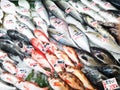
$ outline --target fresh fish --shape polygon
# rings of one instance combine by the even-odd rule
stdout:
[[[15,29],[16,27],[16,22],[17,20],[15,16],[11,14],[8,14],[7,16],[6,14],[3,20],[3,27],[6,29]]]
[[[100,63],[106,64],[110,65],[108,64],[113,64],[113,65],[117,64],[116,60],[115,59],[111,53],[104,49],[97,47],[91,47],[91,51],[94,56],[100,61]]]
[[[101,65],[95,57],[90,53],[83,50],[77,50],[77,54],[81,63],[85,64],[84,65],[92,67],[99,66]]]
[[[104,18],[96,12],[90,8],[88,7],[80,1],[74,2],[72,0],[68,2],[81,14],[87,14],[94,18],[96,20],[100,21],[105,22]]]
[[[89,25],[95,29],[102,35],[107,37],[111,37],[109,38],[113,39],[114,42],[115,40],[115,38],[104,28],[100,25],[98,21],[94,20],[94,18],[93,18],[88,15],[84,15],[84,19],[88,25]]]
[[[69,36],[63,33],[61,33],[57,31],[55,30],[57,29],[49,28],[48,31],[50,36],[56,40],[57,41],[63,44],[74,47],[78,48],[78,47]]]
[[[22,60],[24,58],[26,54],[21,51],[20,48],[13,44],[14,43],[9,40],[2,40],[1,38],[0,43],[1,41],[0,45],[0,49],[8,53],[15,55],[18,55]]]
[[[66,71],[71,73],[75,75],[75,77],[76,75],[78,79],[79,78],[83,84],[85,88],[92,90],[94,90],[94,88],[88,80],[81,70],[77,68],[69,66],[68,65],[65,69]]]
[[[73,24],[69,24],[69,27],[68,25],[70,36],[75,43],[82,49],[87,51],[90,52],[90,47],[89,46],[88,39],[84,33],[74,25]]]
[[[51,0],[45,0],[43,1],[46,7],[52,14],[61,19],[65,20],[65,16],[62,10]]]
[[[70,86],[74,89],[83,90],[84,90],[84,88],[83,84],[74,74],[67,72],[60,72],[57,74],[61,77],[59,78],[63,78],[61,79],[63,80]]]
[[[32,50],[32,51],[31,55],[33,59],[37,61],[43,68],[50,68],[52,70],[53,69],[47,60],[45,56],[42,52],[36,50]]]
[[[1,66],[0,67],[4,70],[12,74],[16,74],[17,72],[17,68],[15,64],[10,61],[6,60],[5,61],[1,60],[0,61]]]
[[[16,84],[21,81],[21,79],[9,73],[4,72],[4,74],[3,72],[0,76],[0,79],[6,82],[14,85],[15,84]]]
[[[59,50],[55,50],[55,52],[54,52],[57,57],[62,60],[63,60],[63,62],[67,65],[71,66],[75,66],[72,62],[71,60],[64,51]]]
[[[37,85],[35,84],[37,83],[33,83],[28,81],[22,81],[15,84],[15,85],[18,89],[23,90],[34,90],[32,89],[39,90],[48,90],[50,88],[46,87],[43,87],[45,88],[40,87]]]
[[[4,90],[2,89],[7,90],[16,90],[16,87],[10,85],[5,83],[6,82],[0,81],[0,86],[1,90]]]
[[[97,4],[93,1],[91,0],[82,0],[80,1],[88,7],[92,9],[97,12],[99,12],[102,8]]]
[[[22,14],[17,14],[16,16],[18,21],[22,22],[23,23],[29,27],[30,29],[34,31],[35,29],[35,27],[33,23],[29,17],[28,16],[20,15]]]
[[[46,52],[48,53],[45,54],[47,59],[50,64],[54,69],[57,73],[63,71],[64,67],[65,69],[65,65],[63,61],[63,60],[57,58],[57,56],[51,53]]]
[[[72,24],[76,26],[78,28],[83,32],[88,32],[89,31],[94,32],[96,30],[94,30],[90,27],[87,25],[85,25],[81,23],[77,20],[71,16],[69,15],[66,16],[66,21],[68,24]]]
[[[68,24],[63,20],[59,18],[53,17],[51,17],[50,20],[51,26],[55,28],[57,32],[58,31],[62,33],[65,33],[67,35],[66,33],[68,33]],[[63,30],[63,28],[64,28],[64,29]]]
[[[3,23],[2,19],[3,19],[4,14],[1,8],[0,11],[0,23],[2,24]]]
[[[11,39],[7,34],[7,30],[2,28],[0,28],[0,39],[7,39],[11,40]]]
[[[27,26],[23,23],[19,21],[17,21],[17,23],[16,27],[19,32],[25,35],[29,38],[29,40],[33,38],[34,38],[33,32],[30,30],[28,26]]]
[[[51,87],[55,90],[74,90],[70,88],[64,81],[59,78],[48,78],[48,81]]]
[[[63,48],[64,51],[74,63],[78,66],[82,66],[78,57],[77,53],[74,49],[74,48],[67,46],[64,45]]]
[[[97,67],[98,71],[105,75],[106,76],[110,78],[116,77],[120,76],[120,67],[116,65],[103,65],[105,66]]]
[[[59,0],[61,1],[56,1],[57,5],[65,12],[68,14],[69,14],[81,22],[83,22],[81,15],[77,12],[75,8],[73,7],[67,2],[63,0]]]
[[[47,36],[40,30],[34,30],[34,34],[37,38],[43,42],[49,43],[49,40]]]
[[[5,13],[10,14],[15,14],[15,10],[16,8],[15,4],[11,2],[8,0],[1,0],[0,4],[1,8]]]
[[[102,80],[105,80],[109,78],[100,73],[97,69],[88,67],[84,67],[82,70],[82,71],[90,81],[95,87],[97,87],[98,90],[105,90],[103,89]],[[85,83],[85,82],[84,81],[84,83]]]
[[[26,43],[26,44],[30,44],[30,42],[28,38],[28,37],[21,33],[16,30],[9,29],[8,31],[7,29],[7,34],[11,39],[12,37],[12,40],[22,41]]]
[[[108,10],[117,10],[112,4],[105,0],[96,0],[98,1],[94,0],[93,0],[94,2],[100,5],[103,9]]]
[[[24,57],[23,61],[25,64],[36,71],[38,71],[48,76],[50,76],[50,72],[45,70],[44,68],[43,70],[43,68],[38,62],[33,59],[29,57],[25,58]]]
[[[18,5],[25,8],[29,10],[30,9],[30,5],[28,1],[26,0],[18,0]]]
[[[50,25],[48,13],[45,7],[42,2],[42,0],[35,0],[34,7],[35,7],[35,11],[39,14],[40,18],[41,18],[48,24],[46,25]],[[47,2],[47,1],[46,0],[46,2]]]
[[[96,32],[86,32],[86,34],[90,40],[90,41],[99,46],[102,48],[107,49],[105,50],[111,51],[116,53],[120,53],[120,48],[117,43],[114,42],[111,38],[102,36],[102,35]],[[101,42],[102,42],[102,43],[101,44]]]
[[[25,16],[30,17],[30,10],[20,6],[16,6],[16,12],[20,14]]]
[[[45,34],[48,38],[49,34],[48,36],[48,30],[47,32],[48,27],[44,20],[40,17],[37,15],[33,15],[32,20],[35,25],[36,25],[36,29],[38,29],[45,33]],[[32,12],[34,14],[37,12]]]

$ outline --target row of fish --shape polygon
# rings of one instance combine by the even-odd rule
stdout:
[[[112,6],[109,2],[100,0],[58,0],[60,1],[54,0],[36,0],[33,2],[33,8],[27,0],[18,0],[17,4],[14,3],[8,0],[0,0],[0,16],[1,22],[0,20],[1,25],[0,32],[0,66],[1,64],[0,76],[1,88],[2,86],[6,87],[6,90],[10,89],[14,90],[18,89],[23,90],[33,90],[34,87],[37,90],[46,90],[50,89],[49,86],[53,89],[56,90],[72,90],[76,89],[81,90],[103,90],[102,81],[111,78],[115,77],[120,85],[120,49],[119,45],[120,40],[119,35],[119,26],[120,28],[119,21],[119,14],[120,16],[119,10]],[[50,85],[46,87],[42,88],[42,86],[38,86],[34,80],[26,81],[26,79],[32,71],[33,69],[35,73],[39,72],[47,76],[47,80]]]

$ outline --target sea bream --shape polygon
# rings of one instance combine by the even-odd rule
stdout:
[[[99,46],[102,48],[107,49],[105,50],[111,51],[116,53],[120,53],[120,48],[118,44],[116,43],[110,38],[106,36],[107,37],[100,35],[102,34],[100,34],[96,32],[86,32],[86,34],[88,37],[90,41]]]
[[[50,25],[48,13],[45,7],[42,2],[42,0],[35,0],[34,6],[35,8],[36,13],[37,12],[40,17],[41,18],[45,21],[47,25]]]
[[[65,15],[61,9],[51,0],[44,0],[43,2],[46,7],[52,14],[61,19],[65,20]]]
[[[75,43],[82,49],[87,51],[90,52],[90,47],[88,41],[88,39],[85,34],[74,25],[73,24],[69,24],[68,27],[69,28],[69,32],[70,36]]]

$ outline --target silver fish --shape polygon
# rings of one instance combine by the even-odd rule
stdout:
[[[5,13],[10,14],[15,14],[16,7],[14,3],[13,3],[8,0],[1,0],[0,4],[1,8]]]
[[[45,4],[47,9],[54,15],[57,17],[62,19],[65,20],[65,16],[62,10],[51,0],[44,0],[44,4]]]
[[[105,0],[93,0],[94,2],[100,5],[103,9],[108,10],[117,10],[113,5]]]
[[[22,15],[30,17],[30,10],[20,6],[16,6],[16,12]]]
[[[88,39],[85,34],[74,25],[70,24],[69,23],[69,27],[68,25],[70,36],[77,45],[84,50],[88,51],[89,53],[90,51],[90,47],[89,46]]]
[[[29,10],[30,9],[30,5],[28,1],[26,0],[18,0],[18,5],[25,8]]]
[[[15,16],[11,14],[8,14],[7,16],[6,14],[3,20],[3,27],[6,29],[15,29],[16,27],[16,22],[17,20]]]
[[[50,36],[56,40],[57,41],[63,44],[74,47],[78,48],[78,46],[74,43],[72,39],[65,34],[63,33],[59,33],[61,32],[56,31],[56,29],[49,28],[48,31]]]
[[[114,37],[104,28],[100,25],[98,21],[95,20],[95,19],[88,15],[84,15],[84,19],[88,25],[89,25],[95,29],[102,35],[110,38],[114,41],[116,42]]]
[[[27,36],[29,39],[34,38],[34,36],[32,32],[28,27],[29,26],[27,26],[23,23],[19,21],[17,21],[17,23],[16,27],[19,32]]]
[[[47,24],[48,25],[50,25],[48,13],[46,10],[45,6],[43,5],[42,0],[35,0],[34,7],[35,5],[35,10],[39,15]]]
[[[35,29],[35,27],[33,23],[29,17],[27,16],[22,15],[20,14],[16,14],[17,19],[21,22],[22,22],[26,25],[32,30],[34,31]]]
[[[74,7],[73,7],[67,2],[63,0],[58,1],[56,2],[59,7],[65,12],[68,14],[72,15],[72,16],[81,22],[83,22],[83,21],[80,14],[78,13]]]
[[[100,21],[105,22],[105,19],[100,15],[96,12],[90,8],[88,7],[80,1],[75,2],[71,1],[68,2],[80,13],[87,14],[94,18],[96,20]],[[75,3],[75,4],[74,5],[74,3]]]
[[[120,48],[117,43],[114,42],[111,38],[102,36],[102,35],[96,32],[86,32],[86,34],[90,40],[90,41],[99,46],[102,48],[107,49],[105,50],[111,51],[116,53],[120,53]]]
[[[102,8],[97,4],[91,0],[80,0],[81,2],[90,8],[97,12],[99,12]]]
[[[66,16],[66,21],[68,24],[72,24],[76,26],[78,28],[83,32],[89,32],[87,31],[94,32],[96,31],[94,30],[90,27],[86,25],[84,25],[80,22],[71,16],[69,15]]]

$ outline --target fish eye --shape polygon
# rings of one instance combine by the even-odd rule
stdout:
[[[96,55],[98,58],[103,60],[105,58],[101,55],[100,54]]]
[[[81,58],[87,61],[88,61],[87,57],[85,56],[81,56]]]

